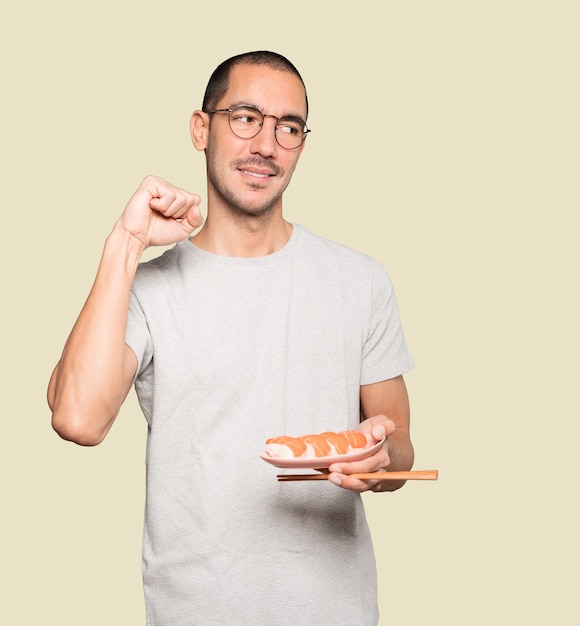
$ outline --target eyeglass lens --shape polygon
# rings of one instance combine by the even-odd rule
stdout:
[[[264,115],[259,110],[252,107],[243,106],[241,107],[235,107],[229,114],[229,122],[232,132],[237,136],[241,138],[252,138],[257,135],[262,127],[264,119]],[[303,142],[306,135],[306,126],[304,122],[298,118],[288,117],[283,117],[276,120],[275,133],[276,139],[279,145],[287,149],[293,149],[299,147]]]

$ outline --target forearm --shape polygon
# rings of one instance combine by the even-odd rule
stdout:
[[[131,286],[144,247],[139,241],[116,226],[106,241],[101,261],[93,287],[69,337],[49,385],[48,400],[53,413],[52,423],[56,431],[64,438],[86,445],[93,445],[100,442],[109,430],[128,391],[127,382],[129,375],[125,337]]]
[[[408,430],[400,428],[396,428],[388,437],[388,452],[390,463],[386,469],[389,471],[406,471],[412,468],[414,461],[414,451]],[[404,485],[406,481],[383,481],[374,491],[395,491]]]
[[[410,407],[405,382],[402,376],[398,376],[392,379],[361,387],[360,393],[363,424],[362,428],[367,432],[372,432],[374,437],[378,442],[386,433],[387,437],[386,444],[381,451],[368,460],[368,465],[366,469],[360,468],[355,471],[405,471],[411,469],[414,459],[414,452],[409,432],[410,424]],[[403,485],[404,481],[389,481],[381,482],[371,488],[375,491],[394,491]]]

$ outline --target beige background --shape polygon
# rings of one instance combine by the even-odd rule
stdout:
[[[145,427],[132,395],[105,444],[88,450],[62,442],[50,429],[45,390],[48,377],[91,284],[104,237],[144,174],[153,173],[204,194],[204,158],[193,150],[186,130],[190,112],[199,105],[208,75],[223,58],[248,49],[269,48],[290,56],[309,85],[312,133],[286,202],[288,218],[375,256],[388,268],[394,281],[416,368],[407,378],[412,399],[416,468],[439,468],[438,483],[409,483],[402,492],[366,497],[379,560],[382,625],[578,624],[577,452],[579,431],[578,235],[580,127],[578,4],[572,1],[424,1],[294,2],[289,5],[185,2],[34,0],[25,4],[3,3],[0,16],[2,73],[2,398],[0,557],[1,586],[0,623],[9,625],[126,626],[144,624],[140,571]]]

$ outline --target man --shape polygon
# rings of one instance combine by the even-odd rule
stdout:
[[[359,481],[350,473],[411,469],[414,454],[409,436],[409,405],[402,374],[412,367],[389,278],[372,258],[318,237],[283,218],[282,197],[306,142],[308,105],[304,84],[296,68],[285,57],[267,51],[236,56],[219,65],[209,81],[202,109],[193,112],[190,128],[194,146],[207,155],[207,218],[201,230],[200,197],[148,176],[133,195],[106,241],[96,280],[50,381],[48,394],[55,429],[62,437],[82,445],[97,445],[107,435],[133,382],[148,424],[146,517],[143,544],[143,574],[148,626],[236,626],[281,625],[369,626],[377,624],[376,577],[371,541],[359,492],[397,489],[402,483]],[[365,461],[335,464],[329,467],[331,483],[277,483],[270,466],[258,458],[267,437],[284,434],[297,435],[357,427],[378,441],[388,435],[385,446]],[[139,265],[141,254],[149,245],[177,244],[155,260]]]

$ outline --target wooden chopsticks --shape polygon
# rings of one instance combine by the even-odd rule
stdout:
[[[438,470],[414,470],[412,471],[404,471],[382,472],[350,474],[351,477],[363,480],[377,480],[381,481],[394,480],[438,480]],[[277,474],[278,482],[321,480],[328,480],[328,474],[324,473],[316,474]]]

